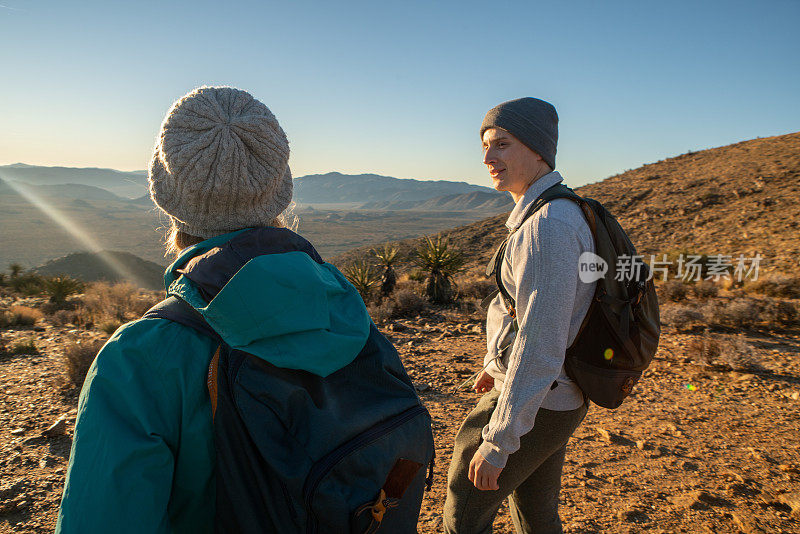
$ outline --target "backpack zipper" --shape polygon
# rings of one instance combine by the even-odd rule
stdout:
[[[314,533],[317,529],[316,518],[311,507],[311,500],[320,482],[333,468],[339,462],[350,453],[362,446],[372,442],[416,416],[428,411],[423,405],[417,405],[389,419],[379,423],[336,448],[314,464],[307,477],[304,486],[304,500],[308,513],[309,519],[307,529],[307,533]]]

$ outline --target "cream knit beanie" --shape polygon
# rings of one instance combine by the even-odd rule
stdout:
[[[289,147],[285,133],[270,110],[247,92],[229,87],[199,87],[175,102],[163,121],[148,172],[150,194],[156,205],[169,215],[179,230],[194,236],[207,238],[247,227],[269,225],[288,207],[292,197],[292,176],[288,165]]]

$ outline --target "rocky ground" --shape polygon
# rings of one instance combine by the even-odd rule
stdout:
[[[656,360],[630,399],[615,412],[593,406],[570,443],[563,481],[561,514],[567,532],[704,532],[785,533],[800,532],[800,343],[795,332],[748,334],[747,341],[755,348],[759,366],[755,372],[736,372],[703,365],[697,355],[696,335],[666,331]],[[33,336],[40,354],[0,355],[0,533],[40,533],[53,531],[69,453],[77,403],[77,391],[65,381],[61,347],[66,339],[99,337],[81,330],[39,323],[35,327],[6,329],[3,333],[5,343]],[[419,529],[423,533],[441,532],[441,512],[453,439],[461,421],[478,400],[477,393],[454,389],[480,367],[485,342],[480,322],[437,314],[414,319],[393,321],[382,329],[395,342],[433,417],[438,460],[434,488],[425,498]],[[495,532],[513,532],[506,506],[495,521]]]

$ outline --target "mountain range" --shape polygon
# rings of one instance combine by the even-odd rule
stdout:
[[[336,172],[331,173],[302,176],[294,180],[294,201],[301,207],[320,205],[334,208],[339,204],[352,208],[372,210],[438,210],[457,211],[474,209],[495,211],[508,205],[509,197],[490,188],[464,182],[403,179],[373,174],[348,175]],[[41,194],[89,200],[134,200],[137,205],[152,207],[147,190],[147,171],[132,171],[128,172],[96,168],[45,167],[18,163],[0,167],[0,179],[6,182],[14,182],[26,184]],[[105,193],[110,193],[119,198],[113,198]]]
[[[0,226],[3,230],[3,245],[0,249],[0,265],[19,262],[28,267],[75,252],[90,250],[126,250],[144,259],[163,265],[169,261],[163,256],[162,238],[168,221],[148,197],[145,171],[125,172],[98,168],[83,169],[16,164],[0,166]],[[299,215],[300,231],[315,243],[320,253],[327,257],[361,245],[389,239],[403,239],[463,224],[507,209],[508,196],[487,188],[461,182],[409,180],[371,174],[351,175],[329,173],[297,178],[295,182],[295,213]]]
[[[800,132],[783,135],[749,140],[725,146],[684,154],[639,167],[575,189],[578,194],[600,200],[625,228],[639,252],[650,263],[650,254],[658,255],[686,253],[730,256],[734,262],[740,254],[747,258],[761,257],[760,272],[775,271],[795,274],[800,262]],[[508,231],[504,225],[508,215],[504,213],[440,233],[465,253],[470,267],[480,272],[498,243]],[[370,246],[346,252],[332,260],[341,266],[369,254]],[[419,238],[397,242],[405,254],[421,242]]]

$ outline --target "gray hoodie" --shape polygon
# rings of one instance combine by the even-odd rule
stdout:
[[[579,408],[583,403],[582,391],[567,375],[564,369],[565,350],[574,340],[591,303],[596,283],[583,283],[579,278],[579,257],[584,252],[594,252],[594,240],[578,204],[566,199],[558,199],[547,204],[522,224],[522,218],[529,207],[544,190],[562,181],[561,175],[554,171],[535,181],[515,206],[506,223],[511,234],[500,268],[503,283],[511,296],[515,298],[519,331],[512,332],[512,321],[499,294],[492,302],[487,313],[487,354],[485,358],[486,370],[495,380],[495,388],[501,392],[495,411],[482,433],[484,441],[478,449],[488,462],[497,467],[504,467],[509,455],[519,449],[521,437],[531,430],[540,407],[552,410],[570,410]],[[559,386],[550,389],[556,380]],[[499,348],[508,345],[504,352]]]

